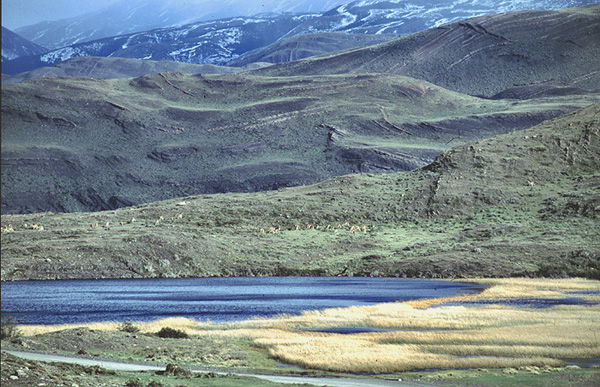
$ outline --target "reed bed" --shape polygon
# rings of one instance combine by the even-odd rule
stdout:
[[[497,368],[535,366],[557,367],[565,364],[565,359],[600,358],[600,307],[598,303],[600,282],[580,279],[550,280],[528,279],[481,279],[475,281],[489,287],[481,293],[451,298],[423,300],[312,311],[296,316],[283,316],[267,319],[255,319],[229,324],[215,324],[183,318],[174,318],[145,323],[137,323],[142,332],[154,332],[167,326],[200,336],[249,338],[279,361],[308,368],[339,372],[396,372],[416,369]],[[461,305],[462,302],[530,299],[559,299],[571,297],[580,299],[588,304],[534,308],[515,303]],[[118,322],[45,327],[21,327],[24,334],[34,334],[80,326],[101,330],[119,330]],[[349,334],[328,333],[322,330],[342,327],[365,327],[390,329],[390,331]]]

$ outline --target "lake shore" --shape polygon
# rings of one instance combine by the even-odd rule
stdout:
[[[421,300],[361,307],[339,308],[269,319],[256,319],[227,324],[215,324],[180,318],[135,324],[140,331],[136,333],[123,332],[121,323],[101,323],[72,326],[20,326],[23,337],[2,341],[2,347],[71,355],[83,350],[86,356],[118,361],[137,361],[147,363],[176,363],[185,367],[197,365],[217,370],[320,375],[367,373],[383,378],[393,375],[403,379],[434,380],[442,375],[458,383],[486,378],[555,378],[573,374],[588,378],[590,372],[568,365],[580,358],[600,358],[600,342],[596,334],[600,317],[600,282],[591,280],[478,279],[473,281],[490,287],[479,294],[440,299]],[[165,326],[185,331],[190,335],[190,339],[160,339],[155,333]],[[564,305],[535,305],[531,300],[559,300],[575,296],[588,303]],[[350,334],[323,332],[327,328],[366,327],[387,331],[362,332]],[[434,372],[418,371],[424,369],[439,369]],[[281,367],[282,363],[300,367]],[[518,301],[524,299],[530,300],[524,305]]]

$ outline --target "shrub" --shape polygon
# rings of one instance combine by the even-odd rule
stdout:
[[[135,326],[131,320],[128,320],[121,324],[118,329],[121,331],[131,333],[136,333],[140,332],[140,329],[136,326]]]
[[[1,321],[0,326],[1,324],[0,331],[0,339],[10,338],[14,338],[20,336],[19,330],[17,326],[17,322],[11,315]]]
[[[126,387],[144,387],[142,383],[139,379],[131,379],[123,386]]]
[[[193,374],[190,370],[176,364],[169,363],[166,367],[164,374],[167,375],[186,378],[192,377]]]
[[[175,329],[169,327],[165,327],[158,331],[156,335],[162,338],[189,338],[188,334],[185,332],[181,330]]]

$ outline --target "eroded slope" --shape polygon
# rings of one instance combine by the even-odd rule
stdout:
[[[86,278],[112,278],[234,275],[366,275],[443,277],[480,276],[573,276],[600,278],[600,241],[598,237],[600,202],[600,105],[597,104],[529,129],[464,145],[443,154],[430,166],[413,172],[378,175],[365,174],[344,176],[311,186],[249,194],[203,195],[98,213],[2,215],[2,226],[13,230],[2,235],[2,280]]]
[[[423,167],[445,149],[468,140],[525,128],[598,99],[592,95],[547,98],[530,101],[488,101],[451,92],[425,82],[393,75],[348,75],[309,77],[269,78],[244,75],[196,75],[169,73],[122,80],[48,78],[4,86],[2,92],[2,213],[53,211],[62,212],[103,210],[200,193],[247,192],[314,183],[335,176],[358,172],[389,172]]]

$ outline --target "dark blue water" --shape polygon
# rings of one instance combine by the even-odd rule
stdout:
[[[445,297],[480,291],[481,286],[465,283],[417,279],[338,277],[242,277],[236,278],[145,279],[127,280],[94,280],[7,282],[1,284],[1,318],[11,315],[21,324],[57,324],[102,321],[146,321],[175,316],[218,322],[232,321],[283,314],[299,314],[303,311],[436,297]]]
[[[478,300],[466,300],[458,302],[448,302],[435,305],[435,307],[454,306],[477,307],[489,305],[502,305],[514,307],[539,309],[548,308],[561,305],[573,305],[594,306],[598,305],[598,302],[585,300],[580,298],[568,297],[570,298],[522,298],[516,299],[512,298],[506,299]]]

